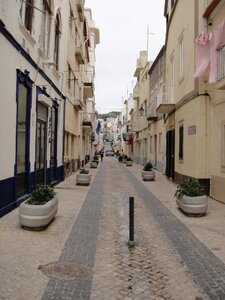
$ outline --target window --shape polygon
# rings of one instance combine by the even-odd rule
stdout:
[[[150,153],[154,152],[153,151],[153,147],[152,142],[153,144],[153,139],[151,135],[150,138]]]
[[[180,124],[179,129],[179,160],[183,160],[183,124]]]
[[[24,25],[27,30],[31,33],[32,27],[33,9],[33,0],[24,0],[21,7],[21,18]]]
[[[70,5],[70,10],[69,25],[69,26],[71,33],[73,29],[73,25],[74,17],[73,12],[71,7]]]
[[[219,69],[218,76],[219,76],[218,80],[221,79],[223,79],[225,76],[225,44],[219,51],[219,61],[218,66],[219,64]]]
[[[70,91],[71,89],[71,82],[72,78],[71,80],[72,76],[72,70],[69,64],[68,65],[68,82],[67,86]]]
[[[180,77],[181,79],[184,75],[184,48],[183,39],[182,37],[179,43],[180,57]]]
[[[68,64],[68,73],[67,86],[73,96],[75,96],[75,81],[76,79],[72,69],[69,63]]]
[[[162,151],[162,133],[159,133],[159,152],[161,155]]]
[[[225,169],[225,120],[223,120],[222,123],[222,138],[221,145],[222,147],[221,151],[222,153],[221,158],[222,162],[221,160],[222,170],[224,173]]]
[[[58,71],[59,57],[59,50],[60,34],[60,19],[59,14],[56,15],[55,30],[55,37],[54,54],[54,60],[56,64],[56,68]]]
[[[48,52],[49,46],[50,30],[51,18],[51,13],[50,0],[45,0],[43,1],[44,9],[44,31],[43,46],[44,52],[47,56]]]
[[[173,8],[174,4],[174,0],[171,0],[171,11]]]
[[[174,85],[175,81],[174,74],[174,59],[173,56],[170,60],[170,99],[173,100],[169,102],[174,102]]]
[[[17,69],[17,109],[16,140],[16,165],[15,170],[16,180],[15,185],[16,183],[16,198],[20,197],[24,195],[28,192],[29,188],[29,180],[28,175],[29,171],[30,145],[30,114],[31,104],[32,86],[32,82],[29,76],[29,72],[25,71],[24,73]]]

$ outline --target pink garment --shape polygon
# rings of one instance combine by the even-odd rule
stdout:
[[[194,77],[206,76],[208,77],[210,73],[210,42],[211,34],[207,33],[202,33],[196,38],[195,43],[195,72]]]
[[[210,40],[210,66],[209,83],[216,82],[218,78],[218,50],[220,50],[225,44],[225,19],[218,27],[213,30],[211,39]]]

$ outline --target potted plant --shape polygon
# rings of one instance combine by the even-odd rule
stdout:
[[[174,196],[176,197],[176,201],[177,205],[182,211],[188,215],[205,215],[207,211],[208,203],[207,199],[208,200],[207,196],[206,196],[203,188],[200,184],[198,180],[193,178],[189,178],[185,180],[178,186]]]
[[[130,157],[127,157],[126,164],[126,166],[132,166],[133,161],[132,160]]]
[[[20,204],[19,211],[19,220],[22,227],[29,229],[36,230],[40,230],[46,227],[54,218],[58,210],[58,200],[55,193],[53,188],[49,186],[45,185],[40,185],[32,192],[31,197],[24,202]]]
[[[125,153],[125,155],[123,155],[122,163],[126,164],[126,162],[128,157]]]
[[[91,180],[91,175],[88,169],[87,171],[85,168],[83,168],[77,173],[76,178],[76,184],[79,185],[89,185]]]
[[[155,180],[155,172],[154,172],[152,163],[150,161],[146,163],[142,171],[142,177],[144,181],[151,181]]]
[[[92,160],[90,164],[90,167],[93,168],[97,168],[99,161],[99,157],[96,155],[94,155]]]

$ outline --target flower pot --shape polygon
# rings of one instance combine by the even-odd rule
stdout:
[[[142,173],[142,177],[144,181],[151,181],[155,180],[155,173],[152,169],[152,171],[144,171],[143,169]]]
[[[127,159],[126,164],[126,166],[132,166],[133,161],[128,161]]]
[[[79,185],[89,185],[91,180],[91,175],[90,173],[86,174],[82,174],[78,173],[76,176],[76,184]]]
[[[54,218],[58,210],[58,201],[57,197],[54,197],[54,198],[50,200],[46,203],[41,205],[36,205],[28,204],[29,199],[24,202],[20,204],[19,211],[19,220],[22,227],[33,230],[40,230],[48,226],[48,225]]]
[[[98,162],[96,161],[91,161],[90,166],[92,168],[97,168],[98,164]]]
[[[188,215],[204,215],[207,213],[208,203],[208,199],[206,195],[200,196],[191,197],[184,195],[183,195],[178,198],[176,198],[176,203],[179,208],[185,213]]]

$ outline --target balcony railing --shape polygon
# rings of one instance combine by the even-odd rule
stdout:
[[[84,46],[81,41],[77,41],[77,44],[75,46],[75,56],[78,63],[79,64],[84,64],[85,60],[84,55]]]
[[[225,79],[225,46],[224,44],[223,48],[220,49],[219,54],[219,58],[218,56],[219,61],[218,66],[219,66],[218,79],[219,80],[223,79],[224,77]]]

